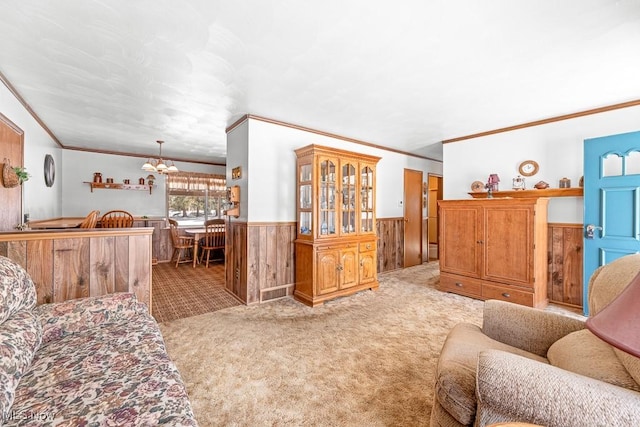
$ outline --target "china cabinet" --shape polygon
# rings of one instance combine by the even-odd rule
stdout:
[[[376,265],[375,188],[375,170],[379,157],[316,145],[310,145],[296,150],[297,160],[297,238],[295,242],[296,254],[296,286],[294,298],[313,307],[335,297],[351,294],[364,289],[378,288]]]
[[[542,308],[547,305],[547,214],[548,198],[444,200],[438,202],[440,223],[440,290],[456,293],[480,299],[499,299],[524,305]]]

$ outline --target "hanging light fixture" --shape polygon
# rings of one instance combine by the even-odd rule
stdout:
[[[155,142],[159,143],[159,158],[156,160],[150,159],[142,165],[142,170],[149,172],[156,172],[162,174],[170,173],[179,171],[172,160],[170,167],[162,158],[162,145],[165,141],[159,140]]]

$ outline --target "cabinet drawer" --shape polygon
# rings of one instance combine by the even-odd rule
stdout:
[[[479,280],[462,276],[451,275],[446,273],[441,273],[439,289],[445,291],[480,297],[482,294],[482,282]]]
[[[359,246],[359,251],[362,252],[371,251],[376,249],[376,243],[372,241],[370,242],[361,242]]]
[[[485,283],[482,287],[482,299],[496,299],[515,303],[532,307],[533,305],[533,293],[515,289],[505,286],[497,286],[489,285]]]

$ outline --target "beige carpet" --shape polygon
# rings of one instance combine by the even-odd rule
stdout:
[[[434,368],[445,336],[452,326],[463,320],[480,324],[482,301],[436,291],[433,285],[438,279],[437,262],[380,275],[380,288],[377,292],[367,291],[333,301],[312,309],[289,298],[253,306],[240,306],[160,324],[169,353],[176,363],[187,386],[196,416],[201,426],[413,426],[428,425],[431,405]]]

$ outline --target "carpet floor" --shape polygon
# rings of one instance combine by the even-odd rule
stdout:
[[[193,268],[191,264],[181,264],[176,268],[174,263],[161,263],[153,266],[152,277],[152,314],[158,323],[194,316],[230,307],[237,306],[241,304],[234,296],[225,289],[225,268],[224,263],[210,263],[209,269],[200,264]]]
[[[202,426],[428,426],[433,395],[434,373],[440,349],[449,330],[459,322],[481,323],[482,301],[435,290],[439,278],[438,262],[431,263],[379,275],[380,287],[378,291],[364,291],[311,308],[290,299],[282,299],[258,305],[233,307],[202,315],[166,322],[160,325],[169,354],[176,364],[186,384],[196,417]]]

